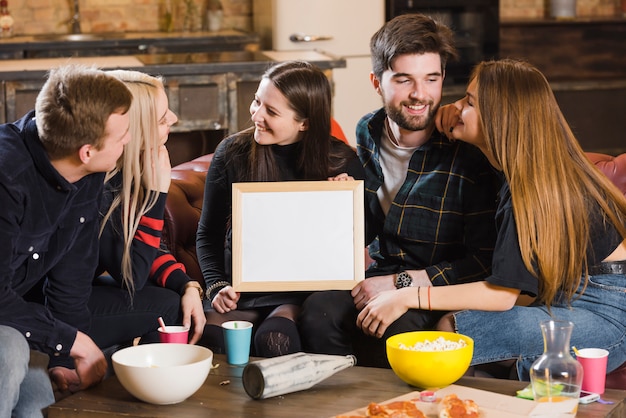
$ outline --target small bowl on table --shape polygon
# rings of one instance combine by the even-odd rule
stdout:
[[[129,347],[119,350],[112,355],[112,362],[115,373],[122,386],[133,396],[147,403],[162,405],[180,403],[195,393],[205,381],[212,366],[213,352],[205,347],[187,344],[169,343],[155,343]]]
[[[445,387],[457,381],[468,369],[472,360],[474,343],[471,338],[457,333],[438,331],[415,331],[395,335],[387,339],[386,344],[387,357],[392,369],[399,378],[410,385],[424,389],[435,389]],[[430,342],[431,347],[426,350],[417,348],[416,344]],[[447,349],[439,349],[442,347],[432,347],[433,342],[446,342]]]

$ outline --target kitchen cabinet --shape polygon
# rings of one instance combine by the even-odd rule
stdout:
[[[0,123],[16,120],[34,107],[37,95],[43,84],[42,80],[26,80],[24,81],[9,81],[3,82],[4,111],[0,116]]]
[[[168,144],[173,165],[186,161],[213,151],[221,139],[228,134],[250,126],[249,106],[262,74],[261,72],[229,73],[211,75],[192,75],[170,76],[165,79],[165,88],[170,108],[178,116],[179,122],[172,127]],[[5,81],[0,84],[0,92],[3,98],[0,109],[0,123],[15,120],[34,108],[37,95],[45,82],[40,79],[33,80]]]
[[[158,54],[114,57],[76,57],[71,60],[78,64],[93,64],[103,69],[122,68],[163,76],[170,107],[180,120],[172,127],[169,141],[170,157],[174,165],[213,151],[215,147],[224,136],[250,126],[249,107],[260,80],[265,71],[276,62],[293,59],[303,59],[318,65],[332,80],[332,69],[345,67],[345,60],[312,51],[304,53],[287,54],[265,53],[256,51],[174,54]],[[45,81],[47,69],[67,63],[67,59],[49,58],[45,59],[5,60],[0,68],[0,123],[14,121],[33,108],[38,94]]]
[[[229,113],[227,95],[227,75],[222,73],[217,75],[201,75],[168,77],[165,81],[165,87],[169,102],[170,108],[179,117],[179,122],[171,128],[173,132],[180,132],[200,130],[217,130],[228,129],[228,121]]]
[[[244,73],[227,73],[211,75],[191,75],[169,76],[165,79],[165,88],[170,108],[178,116],[179,122],[172,126],[168,146],[172,163],[174,165],[214,151],[220,140],[229,133],[235,132],[250,125],[249,107],[263,72],[246,72]],[[15,120],[34,108],[37,95],[44,83],[41,78],[31,80],[3,81],[0,85],[0,93],[4,99],[0,103],[0,123]]]
[[[179,116],[179,123],[172,128],[172,132],[188,132],[198,130],[224,130],[232,133],[248,126],[249,114],[248,109],[262,75],[271,66],[277,62],[294,59],[306,60],[320,67],[332,81],[332,69],[345,67],[345,60],[312,51],[288,53],[238,51],[232,52],[176,54],[160,54],[114,57],[76,57],[71,61],[76,64],[95,65],[104,69],[123,68],[163,76],[171,108]],[[45,80],[48,69],[67,63],[65,59],[29,59],[23,60],[6,60],[0,68],[0,78],[3,88],[4,111],[0,113],[0,123],[15,120],[34,106],[36,97]]]
[[[252,126],[249,109],[257,89],[262,74],[246,73],[230,77],[229,87],[230,96],[229,101],[234,104],[230,122],[231,126],[236,126],[240,130]]]
[[[215,130],[228,129],[229,110],[228,106],[227,73],[218,75],[199,75],[170,77],[165,80],[165,88],[171,109],[179,117],[179,122],[172,127],[172,132],[188,132],[198,130]],[[4,111],[0,113],[0,123],[16,120],[35,107],[35,102],[44,81],[38,79],[34,80],[6,81],[2,82]]]

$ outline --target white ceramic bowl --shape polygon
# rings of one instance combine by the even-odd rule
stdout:
[[[211,350],[197,345],[168,343],[156,343],[129,347],[115,352],[112,356],[113,367],[116,375],[125,389],[138,399],[153,404],[175,404],[183,401],[196,392],[206,380],[212,365],[213,354]]]

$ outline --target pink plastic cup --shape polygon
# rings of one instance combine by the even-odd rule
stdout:
[[[161,327],[158,328],[161,343],[175,343],[188,344],[188,333],[189,329],[187,327],[179,326],[165,326],[165,328]]]
[[[576,356],[583,369],[583,373],[582,390],[599,394],[603,394],[605,390],[606,373],[607,369],[608,351],[603,349],[593,348],[587,348],[583,349],[579,349]]]

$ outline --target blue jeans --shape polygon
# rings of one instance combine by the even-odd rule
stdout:
[[[543,352],[543,339],[539,325],[540,321],[554,318],[574,322],[570,345],[579,348],[602,348],[609,351],[607,374],[626,362],[626,275],[604,274],[589,277],[588,286],[582,294],[582,283],[569,308],[566,304],[556,304],[551,307],[551,316],[544,305],[532,305],[528,307],[517,306],[508,311],[500,312],[492,312],[469,310],[454,313],[456,331],[473,338],[475,344],[472,365],[476,365],[513,359],[517,360],[518,377],[522,380],[529,380],[529,371],[532,364]]]
[[[52,387],[47,370],[47,362],[31,362],[31,351],[25,338],[20,332],[13,328],[0,325],[0,417],[44,417],[43,410],[55,401]],[[44,355],[40,353],[32,352],[34,358],[36,354]]]

